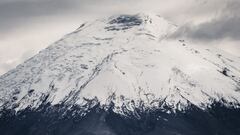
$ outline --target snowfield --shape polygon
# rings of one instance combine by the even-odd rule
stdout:
[[[6,108],[18,111],[27,108],[38,108],[42,103],[47,101],[53,105],[60,104],[84,106],[87,102],[95,100],[105,107],[114,102],[114,111],[120,114],[124,114],[123,106],[132,112],[136,108],[144,106],[144,109],[149,109],[160,108],[167,105],[170,109],[165,111],[175,112],[176,110],[183,111],[190,105],[193,105],[204,110],[209,107],[214,102],[220,102],[229,107],[239,107],[240,99],[240,58],[234,56],[210,46],[200,46],[188,41],[181,39],[172,39],[168,37],[178,29],[174,24],[157,15],[147,14],[138,14],[136,15],[128,15],[114,16],[81,25],[77,30],[67,35],[22,64],[0,77],[0,109]]]

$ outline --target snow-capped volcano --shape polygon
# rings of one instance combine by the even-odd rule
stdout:
[[[157,15],[141,14],[135,15],[123,15],[106,18],[83,24],[75,31],[67,35],[22,64],[0,77],[0,108],[13,109],[17,111],[27,108],[37,109],[44,102],[48,102],[52,105],[60,104],[85,106],[89,101],[95,101],[100,103],[104,107],[114,103],[113,111],[120,114],[124,114],[123,106],[132,112],[136,108],[144,106],[145,109],[161,108],[167,105],[170,109],[165,111],[184,111],[189,105],[193,105],[203,110],[207,108],[214,102],[220,102],[225,105],[238,108],[240,101],[240,59],[224,52],[208,46],[198,46],[193,43],[179,39],[167,38],[177,30],[177,26]]]

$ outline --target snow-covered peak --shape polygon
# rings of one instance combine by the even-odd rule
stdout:
[[[158,15],[149,14],[139,13],[140,14],[130,15],[121,15],[113,16],[107,19],[107,24],[109,25],[105,28],[110,31],[113,30],[117,31],[120,30],[126,30],[134,27],[139,31],[143,31],[148,32],[157,37],[165,36],[165,34],[169,33],[170,30],[173,31],[176,29],[176,26],[175,26],[165,19]]]
[[[103,106],[107,106],[111,103],[114,103],[114,111],[120,113],[124,113],[123,107],[133,112],[135,108],[160,108],[167,105],[171,110],[183,110],[190,105],[194,105],[202,109],[209,107],[214,101],[221,102],[227,106],[232,106],[237,107],[240,102],[240,94],[239,90],[240,86],[240,59],[210,47],[206,48],[189,43],[183,40],[171,40],[166,38],[176,30],[176,26],[158,15],[140,14],[134,15],[123,15],[113,16],[81,25],[76,31],[67,35],[38,54],[4,75],[0,77],[0,108],[8,108],[18,110],[24,109],[28,107],[32,108],[36,108],[44,102],[48,102],[54,105],[58,104],[77,105],[83,106],[91,101],[99,102]]]

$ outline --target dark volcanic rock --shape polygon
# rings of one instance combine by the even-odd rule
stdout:
[[[139,112],[139,118],[127,116],[123,116],[115,113],[110,109],[106,111],[102,109],[97,105],[90,110],[86,115],[81,115],[81,111],[77,112],[80,108],[74,106],[71,110],[63,109],[64,107],[60,105],[56,106],[52,106],[46,105],[37,110],[24,110],[16,114],[8,110],[3,111],[0,120],[0,131],[1,135],[160,135],[158,134],[165,135],[236,135],[240,134],[240,109],[227,108],[219,104],[214,104],[211,109],[204,111],[194,107],[189,108],[186,112],[166,113],[161,110],[148,111],[144,112]]]
[[[104,28],[107,29],[109,31],[111,31],[116,30],[116,31],[120,30],[124,30],[129,29],[135,26],[141,25],[143,21],[139,16],[135,15],[120,15],[122,16],[118,16],[118,17],[113,19],[109,22],[110,26]]]

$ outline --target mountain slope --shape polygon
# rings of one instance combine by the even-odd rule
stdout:
[[[219,102],[228,107],[238,108],[240,101],[240,59],[214,48],[195,45],[186,41],[168,38],[177,28],[177,27],[159,16],[155,15],[138,14],[136,15],[128,15],[114,16],[81,25],[77,30],[61,39],[22,64],[0,77],[0,109],[10,109],[20,111],[29,108],[36,109],[46,101],[52,105],[63,104],[71,107],[75,105],[83,107],[87,105],[86,111],[99,103],[102,108],[110,108],[112,103],[114,104],[113,111],[119,114],[126,115],[126,110],[132,112],[137,108],[142,108],[143,110],[163,108],[167,106],[166,112],[170,112],[183,111],[191,105],[204,110],[210,107],[214,102]],[[89,105],[90,100],[92,105]]]

